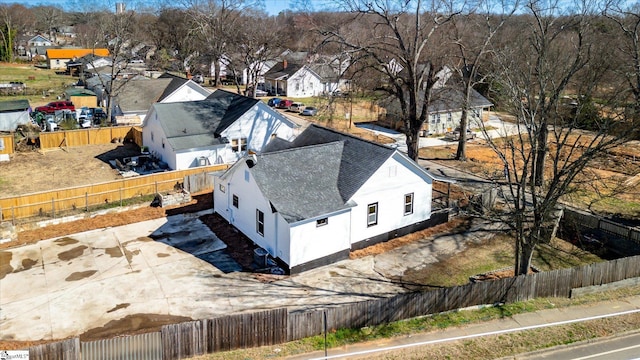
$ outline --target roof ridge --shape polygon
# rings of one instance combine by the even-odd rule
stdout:
[[[336,134],[348,137],[352,139],[364,142],[375,145],[382,148],[394,151],[397,150],[383,144],[377,143],[373,141],[362,138],[348,133],[343,132],[323,126],[316,124],[312,124],[309,126],[313,126],[316,127],[320,129],[326,130]]]
[[[334,146],[339,143],[340,143],[344,144],[344,140],[335,140],[337,141],[333,141],[325,143],[309,145],[297,147],[288,148],[259,154],[258,156],[262,157],[265,156],[274,154],[278,154],[302,150],[308,150],[314,148],[333,146]]]

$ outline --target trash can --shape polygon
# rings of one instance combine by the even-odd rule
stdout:
[[[268,266],[267,261],[269,254],[265,249],[261,248],[257,248],[255,249],[254,250],[254,261],[257,265],[259,267],[264,268]]]

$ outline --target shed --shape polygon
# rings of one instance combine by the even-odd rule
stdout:
[[[18,125],[22,125],[30,123],[30,108],[29,101],[25,99],[17,100],[0,101],[0,131],[15,131]]]
[[[73,87],[65,90],[65,96],[68,100],[72,102],[76,108],[87,107],[94,107],[98,106],[97,95],[93,91],[83,88],[79,88]]]

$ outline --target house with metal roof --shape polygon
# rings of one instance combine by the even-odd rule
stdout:
[[[233,163],[249,152],[262,152],[266,145],[274,139],[292,140],[295,136],[298,126],[290,120],[264,103],[255,99],[219,89],[203,100],[153,104],[144,120],[143,129],[143,145],[149,148],[150,153],[176,170],[212,164],[228,164]]]
[[[240,160],[222,174],[214,177],[214,211],[238,229],[292,274],[348,258],[350,251],[362,248],[447,221],[447,216],[432,217],[432,184],[434,177],[398,150],[316,125],[311,125],[292,141],[275,140],[261,153],[250,155]]]
[[[48,63],[50,69],[62,70],[66,70],[67,62],[75,60],[89,54],[104,57],[109,56],[109,50],[105,48],[88,49],[86,48],[62,48],[56,49],[50,48],[46,50],[46,55]]]
[[[20,100],[16,100],[0,101],[0,131],[6,131],[8,132],[17,130],[18,125],[23,125],[31,122],[30,113],[31,108],[28,100],[24,99]]]

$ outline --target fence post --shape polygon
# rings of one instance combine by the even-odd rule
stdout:
[[[123,205],[123,199],[122,186],[119,190],[120,202],[120,207],[124,206]]]
[[[12,204],[11,210],[12,224],[15,225],[15,214],[14,207]]]
[[[155,182],[155,192],[157,195],[158,191],[158,184],[156,180]]]
[[[3,215],[2,208],[0,205],[0,221],[1,223],[3,219]]]
[[[52,217],[55,218],[55,201],[53,197],[52,200]]]
[[[88,212],[88,192],[85,192],[85,211]]]

